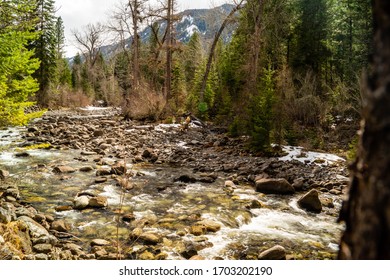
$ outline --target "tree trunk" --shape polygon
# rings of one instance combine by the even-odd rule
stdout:
[[[199,101],[201,104],[204,100],[204,95],[206,87],[208,77],[210,72],[213,59],[216,47],[219,39],[223,31],[235,13],[240,9],[241,9],[243,4],[244,0],[241,0],[229,14],[225,19],[222,24],[215,36],[210,50],[206,66],[205,72],[203,76],[201,88],[199,97]]]
[[[166,54],[166,71],[165,92],[165,97],[168,103],[171,95],[172,71],[172,24],[173,4],[172,0],[168,0],[167,11],[167,18],[166,47],[167,47]]]
[[[360,141],[358,149],[358,157],[351,170],[351,183],[349,193],[349,200],[343,206],[340,219],[346,221],[346,229],[341,240],[339,258],[344,259],[390,259],[390,143],[390,9],[390,1],[373,0],[374,26],[374,54],[372,60],[372,73],[366,81],[363,112],[363,119],[360,134]]]
[[[130,10],[131,8],[133,27],[133,61],[133,82],[134,90],[138,95],[138,91],[140,83],[140,70],[139,61],[140,47],[139,45],[138,24],[140,20],[139,16],[140,4],[138,0],[134,0],[132,4],[129,1]]]

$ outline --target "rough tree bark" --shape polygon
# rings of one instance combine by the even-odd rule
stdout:
[[[340,219],[346,221],[346,228],[340,244],[339,259],[390,259],[390,133],[390,1],[373,0],[374,26],[374,53],[372,59],[372,72],[366,81],[363,105],[363,119],[360,134],[360,141],[358,149],[358,157],[353,166],[351,172],[352,177],[349,194],[349,200],[343,206]]]

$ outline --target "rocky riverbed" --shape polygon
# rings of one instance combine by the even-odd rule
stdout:
[[[346,163],[340,158],[323,154],[315,154],[292,147],[284,147],[286,153],[270,158],[258,157],[245,150],[246,138],[229,138],[223,129],[212,126],[200,126],[195,122],[186,130],[179,124],[164,124],[123,121],[116,110],[111,108],[85,108],[73,111],[51,111],[25,128],[9,129],[1,132],[0,181],[0,257],[10,259],[287,259],[319,259],[334,258],[337,252],[338,239],[344,226],[336,223],[342,197],[348,184]]]

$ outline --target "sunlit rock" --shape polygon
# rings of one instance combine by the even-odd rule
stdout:
[[[293,194],[295,191],[294,187],[285,179],[261,179],[256,181],[256,190],[263,193],[270,194]]]

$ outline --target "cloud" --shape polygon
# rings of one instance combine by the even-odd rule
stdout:
[[[57,10],[57,16],[61,16],[64,22],[65,27],[66,45],[66,56],[72,56],[76,54],[77,50],[74,46],[72,32],[73,29],[81,30],[85,26],[90,23],[102,22],[103,23],[107,21],[109,14],[113,11],[115,6],[125,0],[55,0]],[[177,0],[178,4],[177,9],[180,11],[192,8],[211,8],[209,7],[220,5],[227,2],[232,2],[232,0]],[[162,0],[149,0],[151,4]]]

